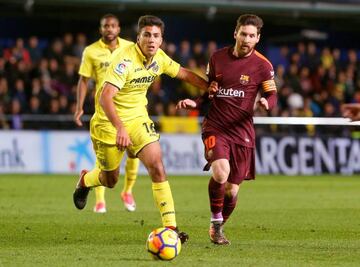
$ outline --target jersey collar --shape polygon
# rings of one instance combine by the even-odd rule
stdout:
[[[146,62],[146,58],[143,54],[140,48],[136,42],[135,47],[135,48],[141,61],[142,62]]]
[[[105,44],[101,38],[100,38],[99,42],[101,47],[104,48],[108,48],[109,47],[106,43]],[[117,44],[116,48],[118,48],[120,45],[121,40],[120,37],[117,37]]]
[[[146,65],[147,61],[146,57],[145,57],[137,43],[135,44],[135,48],[137,52],[140,59],[144,66]],[[153,61],[154,63],[155,58],[157,55],[159,51],[159,49],[155,54],[152,59],[152,62],[151,62],[147,64],[147,68],[152,65]]]

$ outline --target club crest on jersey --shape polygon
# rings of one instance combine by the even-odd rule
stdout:
[[[116,67],[114,71],[118,74],[121,75],[125,72],[126,66],[127,65],[123,62],[120,62],[120,63],[116,65]]]
[[[239,80],[242,85],[248,84],[250,80],[250,77],[247,75],[242,75],[244,74],[241,75]]]
[[[159,67],[156,61],[153,62],[153,64],[152,62],[148,68],[149,70],[152,69],[155,73],[158,72],[159,68]]]

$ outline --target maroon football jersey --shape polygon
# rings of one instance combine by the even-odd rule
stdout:
[[[253,112],[255,100],[259,91],[264,92],[276,90],[274,79],[274,72],[271,63],[262,55],[258,52],[254,50],[252,54],[248,57],[238,58],[233,55],[233,47],[226,47],[215,52],[210,60],[208,72],[209,82],[213,81],[217,81],[219,90],[213,99],[207,115],[204,120],[202,128],[204,133],[213,132],[221,132],[232,142],[249,147],[255,147],[255,131],[253,125]]]

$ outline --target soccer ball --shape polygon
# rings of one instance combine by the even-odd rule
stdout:
[[[176,232],[168,228],[157,228],[150,233],[146,243],[146,247],[148,251],[154,259],[159,260],[171,260],[175,258],[179,254],[181,250],[181,242]]]

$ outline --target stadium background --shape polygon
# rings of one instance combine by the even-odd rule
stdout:
[[[224,1],[123,1],[30,1],[1,1],[0,40],[0,124],[3,129],[1,145],[0,172],[40,172],[61,173],[76,172],[93,164],[94,160],[91,150],[91,142],[79,130],[87,130],[88,124],[82,129],[77,128],[72,121],[76,97],[77,72],[82,52],[85,46],[99,38],[98,30],[99,18],[109,11],[119,16],[122,27],[121,36],[133,40],[136,36],[136,22],[139,15],[151,13],[160,16],[166,23],[164,50],[178,62],[203,76],[210,55],[216,49],[233,43],[232,35],[238,15],[245,12],[255,12],[263,17],[265,24],[258,49],[270,59],[274,66],[279,96],[278,107],[270,114],[260,110],[256,110],[256,116],[303,117],[341,117],[340,107],[341,103],[360,102],[359,37],[360,25],[358,1]],[[257,126],[258,139],[257,160],[259,173],[312,174],[325,172],[347,174],[360,173],[360,161],[357,156],[359,149],[358,131],[356,127],[323,126],[303,125],[293,126],[268,124]],[[171,164],[180,155],[196,155],[196,164],[191,164],[191,158],[185,165],[177,164],[179,170],[184,170],[183,174],[193,173],[203,174],[198,166],[203,165],[201,141],[199,135],[199,122],[206,111],[205,106],[199,111],[176,111],[174,107],[177,101],[186,97],[195,98],[201,93],[195,87],[162,76],[149,90],[149,111],[161,132],[172,134],[174,138],[181,138],[177,134],[181,133],[194,134],[185,138],[195,139],[194,145],[187,148],[173,145],[169,150],[174,154],[164,159],[170,172],[181,175],[181,171],[173,171]],[[48,130],[78,130],[78,134],[69,133],[66,138],[65,153],[58,153],[57,141],[63,133],[52,132]],[[87,115],[83,118],[88,121],[93,111],[93,90],[88,95],[84,108]],[[20,132],[26,137],[17,139],[12,130],[32,130],[37,132]],[[22,144],[29,138],[35,138],[33,142]],[[171,141],[171,134],[168,144],[182,144]],[[266,155],[272,155],[276,160],[272,160]],[[36,150],[37,161],[33,161]]]
[[[134,189],[137,205],[137,211],[131,214],[123,210],[119,198],[121,180],[115,189],[106,191],[108,213],[100,215],[93,213],[94,195],[90,196],[88,206],[80,212],[74,208],[71,197],[79,168],[91,168],[94,160],[88,133],[88,125],[80,129],[73,124],[72,117],[77,67],[83,46],[99,38],[97,31],[100,16],[109,12],[119,15],[122,26],[122,35],[133,39],[135,35],[135,23],[139,15],[152,14],[160,16],[166,23],[166,40],[168,52],[177,48],[176,58],[181,59],[178,53],[184,40],[189,40],[192,48],[197,44],[203,44],[203,54],[195,58],[194,70],[201,72],[197,62],[207,58],[207,48],[214,40],[218,47],[233,43],[232,35],[237,17],[243,13],[256,13],[263,17],[265,23],[259,48],[275,65],[280,99],[278,108],[271,114],[256,111],[258,118],[265,116],[288,118],[288,123],[296,116],[327,118],[334,122],[341,116],[339,107],[342,102],[360,102],[359,63],[360,2],[353,0],[333,1],[246,1],[234,0],[212,1],[174,1],[130,0],[126,1],[74,0],[0,0],[0,266],[162,266],[166,264],[151,261],[144,247],[149,232],[161,224],[152,200],[148,175],[140,175]],[[162,132],[161,140],[164,153],[164,160],[176,203],[178,224],[190,234],[190,242],[184,246],[179,257],[170,264],[174,266],[360,266],[360,213],[360,153],[359,126],[339,125],[292,125],[273,123],[257,124],[257,181],[241,184],[238,206],[227,224],[226,233],[233,243],[227,248],[210,245],[207,234],[209,212],[207,192],[208,174],[201,171],[204,162],[198,122],[203,114],[194,112],[176,113],[171,103],[181,97],[199,94],[196,90],[164,78],[154,84],[150,91],[150,109]],[[12,52],[18,38],[22,39],[31,59],[15,49],[13,58]],[[29,40],[32,35],[39,39],[39,49],[29,49]],[[68,37],[73,35],[73,44],[58,52]],[[87,115],[92,113],[93,101],[90,93],[87,102]],[[305,51],[317,49],[310,57],[300,53],[305,47]]]

